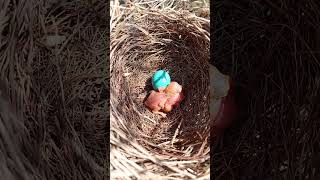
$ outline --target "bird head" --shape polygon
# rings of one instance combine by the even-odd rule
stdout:
[[[166,87],[165,92],[166,93],[170,94],[174,94],[182,92],[182,86],[178,84],[179,83],[172,81],[174,82],[172,82]]]

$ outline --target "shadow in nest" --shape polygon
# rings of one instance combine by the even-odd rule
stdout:
[[[238,85],[237,103],[242,114],[238,116],[234,126],[226,131],[219,144],[211,144],[214,150],[211,155],[212,174],[218,179],[317,179],[320,174],[318,163],[320,146],[319,130],[320,126],[316,117],[319,117],[320,83],[320,73],[319,54],[313,52],[319,51],[320,47],[313,18],[319,6],[312,1],[313,6],[307,6],[302,2],[298,4],[283,0],[281,6],[283,10],[279,10],[280,4],[274,4],[259,2],[244,1],[240,3],[228,1],[214,1],[216,28],[224,26],[214,33],[215,65],[225,73],[232,75]],[[237,9],[231,13],[230,9]],[[294,13],[288,9],[295,9]],[[287,16],[282,16],[285,11]]]

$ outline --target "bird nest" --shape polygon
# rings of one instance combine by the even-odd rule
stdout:
[[[108,69],[107,53],[106,49],[109,36],[108,24],[107,3],[103,2],[90,3],[83,1],[20,1],[5,0],[0,2],[0,119],[0,179],[39,179],[43,180],[50,179],[107,179],[109,158],[108,133],[109,114],[108,109],[109,104]]]
[[[111,177],[128,177],[145,178],[158,176],[192,178],[209,175],[209,144],[210,124],[208,107],[209,99],[209,74],[208,70],[209,62],[209,48],[210,44],[209,33],[210,21],[185,12],[178,12],[171,10],[147,10],[124,12],[122,13],[114,9],[111,21],[111,51],[110,56],[111,64],[110,68],[111,76],[111,163]],[[145,107],[143,103],[152,87],[151,78],[154,72],[159,69],[163,69],[169,72],[171,79],[182,85],[186,96],[180,107],[168,113],[166,118],[153,114]]]

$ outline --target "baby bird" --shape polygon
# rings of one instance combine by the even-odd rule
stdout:
[[[168,98],[164,105],[163,111],[166,112],[170,112],[175,106],[179,106],[182,101],[183,101],[184,97],[182,90],[182,86],[178,84],[179,83],[172,81],[164,91],[169,97]]]
[[[182,86],[176,82],[174,81],[173,81],[165,88],[164,92],[171,95],[173,94],[180,93],[182,90]]]
[[[216,128],[223,129],[229,128],[232,124],[232,123],[235,118],[236,110],[237,112],[236,108],[234,96],[235,94],[233,85],[231,82],[230,87],[230,88],[226,97],[224,97],[221,99],[220,106],[218,112],[215,117],[214,125]]]
[[[165,93],[159,92],[155,92],[157,91],[152,90],[148,98],[147,99],[144,104],[150,109],[153,113],[161,115],[162,117],[166,117],[166,114],[159,111],[163,109],[168,98],[168,97]]]

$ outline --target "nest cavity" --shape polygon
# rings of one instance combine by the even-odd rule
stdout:
[[[200,18],[188,13],[178,13],[174,11],[149,11],[131,12],[129,17],[119,17],[120,21],[112,24],[111,41],[111,117],[111,126],[114,132],[111,132],[111,143],[113,138],[119,142],[113,144],[119,147],[126,142],[130,143],[146,149],[149,154],[157,155],[156,157],[160,159],[169,159],[169,157],[181,160],[191,160],[208,157],[209,147],[208,142],[210,130],[210,126],[208,106],[209,100],[209,74],[208,70],[210,41],[209,36],[209,20]],[[172,80],[177,82],[183,86],[186,98],[181,104],[181,108],[176,108],[168,114],[166,118],[163,118],[150,112],[143,103],[152,89],[151,78],[154,72],[159,69],[163,69],[169,72]],[[113,151],[111,148],[111,155]]]

